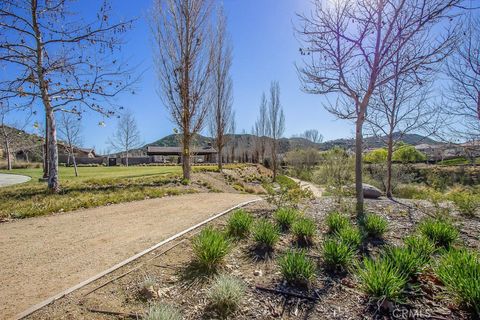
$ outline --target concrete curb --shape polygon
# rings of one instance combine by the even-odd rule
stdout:
[[[13,318],[17,320],[22,319],[53,302],[76,290],[77,290],[120,268],[133,261],[158,248],[184,235],[185,234],[202,226],[213,220],[218,218],[233,210],[247,205],[251,203],[257,202],[262,200],[261,197],[253,200],[247,201],[234,206],[209,218],[168,238],[137,254],[88,279],[51,297],[41,302],[18,314]]]

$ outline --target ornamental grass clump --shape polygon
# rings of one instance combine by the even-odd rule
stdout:
[[[378,215],[371,213],[367,213],[362,220],[362,226],[367,236],[367,237],[374,238],[381,238],[385,232],[386,232],[388,227],[388,223],[386,219]]]
[[[449,221],[444,219],[435,218],[427,218],[420,224],[419,229],[420,233],[429,239],[438,247],[449,248],[458,237],[459,233],[456,227]]]
[[[193,250],[196,256],[196,260],[200,266],[208,271],[211,271],[217,268],[224,258],[228,253],[230,249],[230,243],[225,234],[211,227],[207,227],[200,232],[193,240]]]
[[[390,261],[398,270],[402,275],[409,279],[420,272],[423,267],[428,263],[429,259],[421,255],[407,247],[398,247],[392,246],[386,248],[383,254],[383,258]]]
[[[279,263],[280,268],[283,276],[286,281],[293,285],[305,286],[309,284],[313,278],[315,274],[316,269],[315,264],[306,254],[304,250],[294,250],[290,249],[280,258]]]
[[[461,249],[452,249],[441,256],[439,262],[435,268],[435,272],[440,280],[445,285],[446,291],[458,301],[462,305],[468,308],[472,308],[476,313],[480,317],[480,257],[478,253],[463,248]]]
[[[431,260],[431,256],[436,250],[435,244],[428,238],[422,235],[413,235],[405,238],[404,242],[406,247],[417,254],[418,256],[427,261]]]
[[[292,227],[292,232],[294,235],[298,244],[303,245],[312,245],[316,231],[316,225],[314,220],[309,218],[300,218],[295,221]]]
[[[266,219],[261,219],[257,222],[253,232],[253,237],[258,249],[270,251],[272,250],[279,239],[279,231],[278,227]]]
[[[286,207],[282,207],[282,208],[277,209],[274,216],[276,221],[280,228],[284,231],[288,231],[291,227],[294,222],[298,217],[299,215],[298,210],[297,210],[293,208]]]
[[[388,259],[382,258],[373,259],[369,258],[366,258],[361,265],[356,267],[356,275],[360,283],[360,288],[374,299],[378,301],[383,300],[392,302],[399,301],[404,294],[405,289],[408,280],[406,276],[400,273],[395,263]]]
[[[227,223],[227,231],[229,235],[235,238],[245,238],[250,233],[253,222],[253,218],[251,214],[249,214],[246,210],[242,209],[238,209],[232,214]]]
[[[353,249],[347,244],[338,239],[333,238],[329,238],[324,241],[322,248],[323,263],[327,269],[333,271],[346,270],[350,266],[351,266],[355,256],[355,250]]]
[[[332,212],[327,215],[326,219],[326,223],[328,228],[328,232],[331,233],[335,233],[339,231],[343,228],[349,225],[350,223],[349,219],[345,215],[341,214],[338,212]]]
[[[245,295],[245,284],[239,278],[229,275],[221,274],[216,276],[211,286],[208,291],[207,295],[210,302],[211,306],[219,315],[226,316],[237,310]]]
[[[158,303],[151,306],[150,306],[149,310],[144,318],[146,320],[181,320],[183,319],[183,315],[174,307],[166,304],[162,304]]]
[[[361,244],[363,239],[361,231],[356,227],[354,227],[349,225],[345,227],[336,232],[335,235],[340,241],[346,244],[351,248],[355,250],[359,248]]]

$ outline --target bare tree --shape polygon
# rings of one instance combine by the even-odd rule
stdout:
[[[282,136],[285,130],[285,118],[284,114],[283,109],[280,102],[280,87],[278,81],[274,81],[271,83],[270,94],[270,99],[268,107],[268,131],[269,135],[271,144],[271,153],[273,176],[273,181],[275,181],[277,175],[278,167],[278,141]]]
[[[448,53],[454,41],[454,32],[447,31],[445,35],[440,36],[435,28],[441,21],[448,20],[448,14],[452,12],[452,8],[461,4],[464,0],[404,0],[400,1],[380,0],[375,1],[365,0],[348,0],[329,2],[315,0],[313,12],[309,15],[299,15],[301,26],[296,30],[304,42],[304,47],[299,51],[306,57],[303,67],[298,67],[298,73],[304,89],[307,93],[318,94],[338,93],[337,104],[327,106],[327,110],[342,119],[349,119],[355,122],[356,141],[355,148],[355,181],[357,201],[357,213],[360,217],[363,213],[362,153],[363,149],[363,126],[372,95],[378,87],[390,81],[395,76],[384,71],[391,65],[398,51],[403,50],[409,43],[410,52],[404,59],[399,74],[415,71],[421,71],[443,60]]]
[[[317,129],[309,129],[311,130],[306,130],[301,136],[306,139],[314,143],[321,143],[323,140],[323,135],[321,135]]]
[[[268,102],[265,93],[263,93],[262,96],[259,110],[259,114],[258,118],[255,123],[254,128],[255,135],[257,138],[256,142],[259,155],[259,162],[263,163],[265,159],[266,145],[266,141],[268,134],[268,113],[267,108]]]
[[[136,120],[133,114],[128,110],[120,116],[115,133],[108,141],[109,145],[115,150],[124,154],[125,156],[125,164],[128,168],[129,162],[129,154],[131,150],[141,147],[143,143],[142,143],[140,131],[139,131]]]
[[[373,134],[381,139],[385,144],[387,148],[386,169],[386,196],[392,198],[392,165],[393,153],[397,143],[401,141],[406,134],[412,132],[422,132],[426,137],[435,134],[440,119],[439,117],[440,111],[431,100],[430,91],[430,85],[433,81],[432,77],[434,73],[432,69],[426,70],[422,72],[417,71],[399,73],[404,68],[403,64],[411,49],[408,44],[404,49],[398,51],[392,61],[391,65],[385,68],[383,72],[394,75],[392,79],[378,87],[371,101],[371,108],[366,120]]]
[[[126,88],[132,83],[126,68],[126,64],[120,63],[112,55],[122,45],[119,36],[130,27],[131,21],[110,23],[111,7],[107,1],[103,2],[94,21],[89,23],[71,11],[73,0],[3,0],[0,4],[0,59],[10,67],[12,78],[0,81],[0,91],[6,99],[20,101],[26,105],[31,105],[38,100],[42,102],[45,111],[48,142],[48,188],[54,192],[58,192],[60,188],[58,173],[57,131],[55,112],[69,112],[79,114],[89,109],[107,116],[113,114],[115,107],[108,101]]]
[[[76,159],[75,154],[75,148],[81,144],[81,127],[80,118],[76,115],[69,113],[62,113],[60,119],[58,128],[59,138],[61,140],[63,140],[64,147],[68,155],[68,159],[67,163],[69,164],[71,158],[74,168],[75,176],[78,177],[78,171]]]
[[[233,111],[231,119],[230,128],[231,133],[230,136],[229,143],[231,148],[230,151],[230,161],[232,164],[235,160],[235,147],[237,142],[236,135],[236,124],[235,111]]]
[[[155,43],[155,53],[154,58],[159,81],[159,94],[164,104],[170,113],[173,121],[180,129],[182,136],[182,166],[184,179],[190,179],[191,165],[190,166],[191,149],[190,151],[192,137],[203,128],[210,101],[209,87],[213,64],[213,52],[211,42],[211,29],[210,25],[212,0],[155,0],[154,8],[151,17],[151,27]]]
[[[226,17],[220,7],[217,17],[217,25],[215,37],[215,41],[213,41],[214,60],[212,78],[212,109],[210,120],[210,130],[214,140],[214,144],[217,149],[218,155],[217,161],[220,172],[222,169],[222,152],[227,141],[226,135],[230,129],[232,113],[233,97],[233,82],[230,75],[230,70],[232,63],[232,49],[226,28]]]
[[[474,141],[480,138],[480,35],[478,31],[480,27],[480,17],[469,16],[463,34],[465,40],[458,43],[453,54],[447,64],[447,73],[450,79],[450,87],[448,91],[447,96],[452,104],[447,104],[445,110],[448,115],[454,116],[457,121],[453,130],[456,135],[464,139]]]

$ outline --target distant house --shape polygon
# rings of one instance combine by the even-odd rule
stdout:
[[[152,157],[154,163],[161,163],[172,162],[172,160],[176,160],[177,162],[181,162],[182,152],[182,147],[170,147],[148,146],[147,149],[147,155]],[[219,152],[210,145],[204,147],[196,148],[191,149],[191,153],[192,159],[194,163],[199,163],[203,162],[208,163],[215,162]]]
[[[480,157],[480,142],[473,143],[455,144],[434,144],[436,145],[428,144],[420,144],[414,147],[418,150],[426,154],[428,161],[440,161],[452,159],[460,157],[464,157],[468,158],[473,157]]]

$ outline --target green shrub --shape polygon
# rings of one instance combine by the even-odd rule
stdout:
[[[155,304],[150,307],[148,312],[144,319],[149,320],[182,320],[183,316],[177,309],[172,306],[164,304],[157,304],[159,303]]]
[[[453,193],[450,197],[457,207],[461,214],[470,217],[474,217],[476,213],[480,207],[480,196],[466,191],[460,191]]]
[[[243,299],[245,295],[245,286],[243,282],[239,279],[235,277],[229,275],[225,275],[221,274],[221,275],[216,276],[209,290],[207,295],[212,306],[218,314],[223,315],[227,315],[235,311],[238,307]]]
[[[406,237],[404,241],[407,248],[414,252],[421,258],[427,261],[429,260],[431,256],[436,250],[434,243],[428,238],[424,236],[420,235],[415,235]]]
[[[360,288],[375,299],[378,300],[386,299],[388,301],[398,301],[404,293],[404,290],[407,283],[407,277],[401,274],[393,262],[388,259],[381,258],[375,259],[365,258],[362,265],[357,267],[356,274],[360,283]]]
[[[458,231],[452,223],[444,219],[427,218],[420,224],[419,229],[421,233],[429,239],[434,242],[437,247],[443,247],[447,248],[457,239],[459,235]]]
[[[337,239],[330,238],[325,240],[322,247],[323,251],[323,261],[326,268],[332,270],[345,269],[351,265],[353,261],[355,254],[355,250],[353,249],[347,244]]]
[[[228,221],[227,226],[228,234],[233,237],[242,238],[246,237],[250,232],[253,221],[253,217],[247,212],[243,209],[237,209],[231,216]]]
[[[422,256],[416,252],[412,250],[407,247],[396,247],[392,246],[386,248],[383,254],[383,258],[393,263],[393,264],[404,277],[410,278],[416,274],[428,263],[429,259]]]
[[[347,226],[342,228],[338,231],[337,231],[335,235],[340,239],[340,241],[346,244],[350,247],[355,250],[359,248],[362,242],[362,235],[359,229],[355,227],[349,225]]]
[[[254,239],[257,244],[257,247],[263,249],[272,250],[274,246],[279,240],[279,232],[278,227],[266,219],[260,219],[257,223],[254,229],[253,234]]]
[[[309,218],[300,218],[295,221],[295,222],[292,227],[292,232],[295,236],[297,240],[297,242],[304,244],[309,244],[313,243],[313,239],[315,235],[316,231],[316,225],[314,220]]]
[[[216,268],[222,261],[229,251],[230,249],[230,243],[226,237],[223,233],[210,227],[207,227],[201,231],[199,235],[194,238],[192,242],[193,244],[193,250],[196,256],[197,262],[203,267],[208,270],[212,270]]]
[[[276,210],[275,215],[275,219],[282,230],[289,230],[291,226],[297,218],[298,217],[298,213],[297,209],[284,207],[285,208],[280,208]]]
[[[326,223],[328,227],[330,233],[334,233],[347,226],[350,224],[349,218],[337,212],[332,212],[327,215],[326,219]]]
[[[458,250],[452,249],[445,253],[440,259],[435,271],[439,278],[443,283],[449,293],[455,297],[457,301],[467,307],[474,308],[478,316],[480,316],[480,258],[478,254],[463,248]]]
[[[385,232],[386,232],[388,227],[388,223],[386,219],[378,215],[370,213],[366,213],[362,221],[362,225],[367,236],[370,237],[374,238],[378,238],[382,237]]]
[[[279,263],[282,275],[289,283],[294,284],[302,284],[300,285],[308,284],[314,276],[315,272],[315,263],[311,259],[307,257],[305,251],[301,250],[289,250],[280,258]]]

